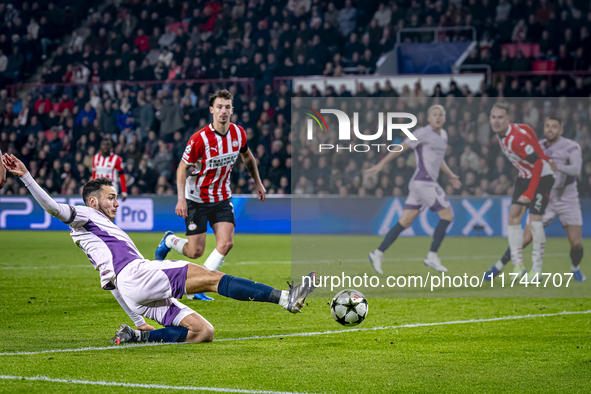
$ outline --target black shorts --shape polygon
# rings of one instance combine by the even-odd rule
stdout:
[[[207,230],[207,225],[208,221],[212,228],[214,224],[220,222],[228,222],[235,225],[235,220],[233,206],[231,199],[221,201],[212,203],[198,203],[191,200],[187,200],[188,209],[187,218],[185,219],[187,228],[186,235],[204,234]]]
[[[528,189],[531,180],[518,177],[516,178],[512,200],[512,204],[527,206],[530,211],[530,214],[543,215],[549,202],[549,195],[554,182],[554,178],[551,174],[541,177],[533,199],[528,205],[517,202],[518,198]]]

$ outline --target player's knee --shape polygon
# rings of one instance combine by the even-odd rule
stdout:
[[[407,228],[412,224],[412,220],[409,219],[402,216],[398,222],[403,228]]]
[[[208,325],[202,330],[201,335],[202,341],[200,342],[209,342],[213,341],[214,337],[214,328],[212,325]]]
[[[571,248],[574,250],[578,250],[582,249],[582,244],[581,239],[576,239],[571,242]]]
[[[454,218],[453,214],[449,211],[445,210],[446,211],[441,211],[439,215],[441,220],[445,220],[450,222],[454,220]]]
[[[202,256],[204,252],[204,248],[200,247],[195,247],[191,248],[188,248],[186,256],[192,259],[196,259]]]
[[[191,338],[190,342],[196,343],[209,342],[213,341],[214,337],[214,329],[211,324],[207,324],[200,327],[191,332]]]
[[[224,255],[225,255],[232,249],[233,245],[233,240],[228,240],[230,241],[223,242],[220,246],[221,251],[219,252]]]

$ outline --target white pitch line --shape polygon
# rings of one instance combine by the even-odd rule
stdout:
[[[214,342],[233,341],[294,337],[299,337],[323,335],[338,334],[354,332],[384,330],[404,328],[411,328],[448,325],[490,322],[534,318],[559,316],[568,315],[591,314],[591,310],[585,311],[565,311],[556,313],[544,314],[533,314],[517,316],[510,316],[482,319],[477,319],[461,320],[442,322],[405,324],[396,326],[387,326],[360,328],[353,328],[329,331],[296,333],[234,338],[225,338],[214,340]],[[112,346],[98,347],[90,347],[70,349],[57,349],[26,352],[10,352],[0,353],[0,356],[29,355],[52,353],[63,353],[87,351],[102,350],[115,350],[151,346],[185,345],[188,343],[171,343],[153,342],[151,343],[128,344]]]
[[[153,384],[143,384],[131,383],[113,382],[95,381],[68,379],[56,379],[43,376],[29,377],[4,375],[0,375],[0,379],[7,380],[17,380],[38,381],[62,383],[77,384],[104,386],[113,386],[148,389],[171,390],[204,391],[216,392],[233,393],[260,394],[306,394],[306,393],[260,390],[252,390],[225,388],[209,387],[181,386],[177,386]]]

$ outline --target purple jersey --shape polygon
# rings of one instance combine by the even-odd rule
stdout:
[[[545,153],[548,157],[556,162],[557,166],[557,171],[555,171],[555,181],[553,186],[553,190],[557,190],[564,191],[569,190],[577,191],[576,177],[580,175],[582,163],[582,155],[581,148],[577,142],[563,137],[562,137],[550,147],[546,139],[540,140],[540,144]]]
[[[431,126],[428,125],[415,130],[413,134],[418,140],[410,140],[408,137],[404,142],[410,146],[415,151],[416,169],[410,181],[428,181],[437,182],[438,177],[441,165],[444,159],[448,140],[446,131],[442,128],[439,133],[435,132]]]
[[[115,288],[112,282],[123,268],[132,261],[144,258],[128,235],[103,214],[95,209],[84,206],[70,206],[71,216],[65,223],[71,227],[71,236],[75,244],[84,251],[93,265],[100,272],[102,288],[111,290]]]

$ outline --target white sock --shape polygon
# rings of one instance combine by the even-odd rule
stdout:
[[[289,291],[285,290],[284,289],[281,293],[280,299],[278,304],[283,307],[287,307],[289,298],[288,299],[289,293]]]
[[[523,266],[522,250],[523,246],[523,234],[522,230],[521,225],[508,225],[508,239],[509,245],[511,252],[511,259],[515,267]]]
[[[188,243],[188,240],[183,238],[178,237],[174,235],[171,235],[166,238],[165,242],[167,247],[174,249],[177,253],[182,254],[183,254],[183,248],[186,243]]]
[[[384,253],[385,252],[380,251],[382,250],[377,249],[372,253],[378,257],[382,257]]]
[[[223,264],[225,260],[226,256],[218,252],[215,248],[208,257],[203,266],[210,270],[219,270]]]
[[[427,258],[431,259],[432,258],[437,258],[438,256],[437,252],[429,251],[427,257]]]
[[[504,265],[501,260],[498,260],[494,265],[497,270],[502,271],[504,269]]]
[[[532,269],[538,272],[542,271],[543,258],[545,247],[546,239],[545,232],[542,221],[532,221],[530,225],[531,227],[533,247],[532,254],[532,258],[533,264]]]
[[[579,266],[575,266],[571,264],[571,271],[574,272],[580,270],[580,267]]]

